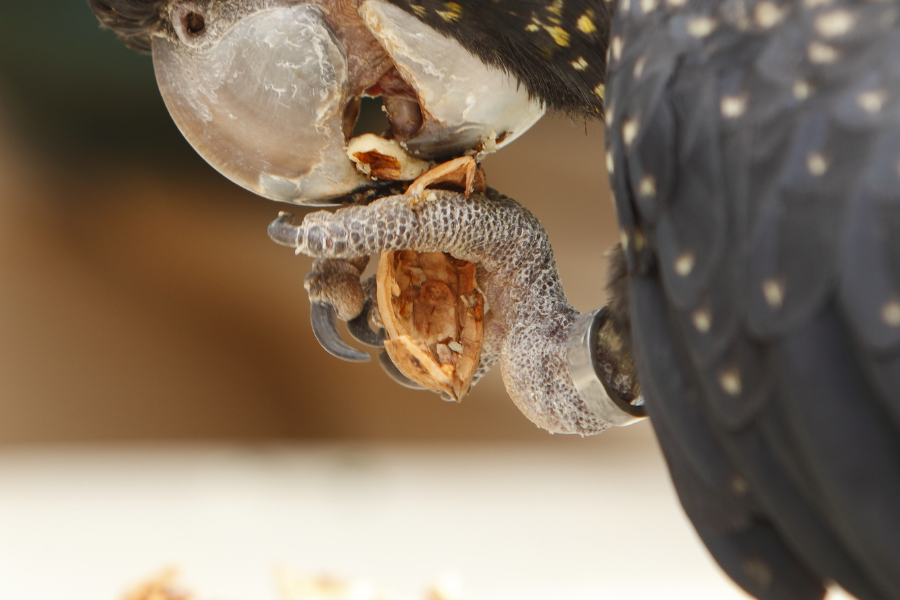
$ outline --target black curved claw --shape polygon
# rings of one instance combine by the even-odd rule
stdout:
[[[362,311],[359,316],[347,322],[348,331],[353,338],[366,345],[380,348],[384,346],[385,333],[383,328],[374,329],[370,317],[373,310],[377,310],[377,305],[370,300],[367,300]]]
[[[298,227],[292,224],[293,214],[285,212],[279,212],[279,216],[268,227],[268,234],[270,239],[283,246],[294,248],[298,248],[300,231]]]
[[[365,362],[371,359],[368,354],[352,348],[341,339],[337,329],[337,314],[335,308],[329,304],[314,302],[311,306],[310,313],[313,332],[320,344],[329,354],[349,362]]]
[[[383,369],[391,379],[400,385],[409,389],[418,390],[425,390],[426,388],[408,378],[399,371],[385,351],[379,354],[379,361]]]

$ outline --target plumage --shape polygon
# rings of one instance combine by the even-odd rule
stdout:
[[[150,33],[160,21],[160,12],[168,2],[164,0],[87,0],[88,4],[103,25],[113,30],[122,42],[129,47],[142,52],[150,52]]]
[[[631,237],[641,232],[651,257],[630,251],[633,340],[648,410],[668,458],[676,487],[695,525],[719,562],[746,590],[760,598],[802,597],[797,585],[812,573],[823,586],[833,579],[861,598],[900,598],[900,520],[897,374],[900,326],[898,266],[893,256],[896,221],[890,208],[900,200],[900,134],[897,9],[895,3],[833,2],[670,2],[650,12],[624,0],[610,34],[625,46],[620,59],[609,64],[607,138],[617,167],[612,179],[622,225]],[[745,519],[731,534],[719,519],[689,507],[705,502],[725,504],[733,484],[712,478],[708,453],[722,457],[714,472],[733,471],[746,498]],[[771,577],[763,588],[735,572],[734,558],[755,545],[757,558],[771,569]],[[634,181],[654,174],[647,166],[653,140],[666,149],[666,158],[653,160],[664,174],[651,207]],[[634,74],[635,60],[664,60],[669,66],[663,87]],[[767,544],[759,545],[750,532],[765,525]],[[622,123],[639,121],[640,133],[634,136]]]

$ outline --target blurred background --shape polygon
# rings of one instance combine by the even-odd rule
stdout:
[[[718,572],[681,514],[647,422],[586,440],[548,435],[528,422],[506,397],[498,371],[491,374],[460,404],[446,404],[430,393],[408,391],[391,383],[376,364],[347,364],[325,354],[312,337],[303,280],[312,263],[267,240],[266,226],[284,206],[258,198],[223,179],[194,154],[173,125],[157,92],[150,58],[127,50],[98,25],[82,0],[0,1],[0,565],[0,598],[106,600],[168,563],[182,566],[204,598],[274,598],[269,571],[275,563],[419,589],[445,568],[457,568],[476,598],[743,598]],[[605,251],[618,238],[602,162],[602,126],[548,117],[521,139],[485,164],[489,184],[522,202],[539,217],[550,234],[569,299],[582,312],[605,302]]]
[[[548,437],[524,419],[506,397],[496,372],[459,406],[445,405],[434,394],[408,391],[390,383],[377,366],[343,363],[323,352],[311,336],[303,279],[312,262],[268,241],[265,227],[286,206],[260,199],[225,180],[192,151],[172,123],[157,91],[150,58],[125,49],[109,31],[101,31],[82,0],[43,0],[39,3],[3,0],[4,16],[0,25],[0,373],[0,443],[154,439],[308,439],[545,441]],[[597,124],[547,118],[529,134],[486,163],[489,184],[519,200],[540,218],[551,235],[569,298],[582,311],[604,304],[605,251],[618,236],[602,167],[602,128]],[[290,208],[300,217],[310,209]]]

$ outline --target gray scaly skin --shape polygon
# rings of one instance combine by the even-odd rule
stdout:
[[[479,264],[479,283],[489,306],[481,373],[490,368],[498,355],[505,387],[516,405],[535,424],[553,433],[597,434],[610,426],[592,414],[571,384],[566,359],[566,345],[569,329],[579,313],[566,300],[548,238],[537,219],[518,203],[493,190],[467,198],[456,192],[428,190],[420,197],[404,195],[385,197],[366,206],[354,206],[331,212],[309,213],[299,227],[288,226],[290,239],[298,252],[320,259],[344,259],[358,263],[360,257],[403,249],[425,252],[445,251],[456,258]],[[316,295],[322,292],[327,274],[314,273]],[[342,272],[344,268],[317,261],[318,266]],[[335,291],[328,298],[334,301]]]

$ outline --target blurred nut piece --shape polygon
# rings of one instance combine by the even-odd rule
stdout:
[[[195,600],[194,595],[176,587],[177,569],[170,569],[140,585],[135,589],[124,596],[123,600]]]
[[[389,339],[385,341],[385,349],[393,362],[404,375],[423,386],[459,402],[468,391],[480,360],[483,330],[483,298],[477,287],[475,265],[439,252],[421,254],[410,250],[382,253],[377,270],[377,296],[379,311]]]

